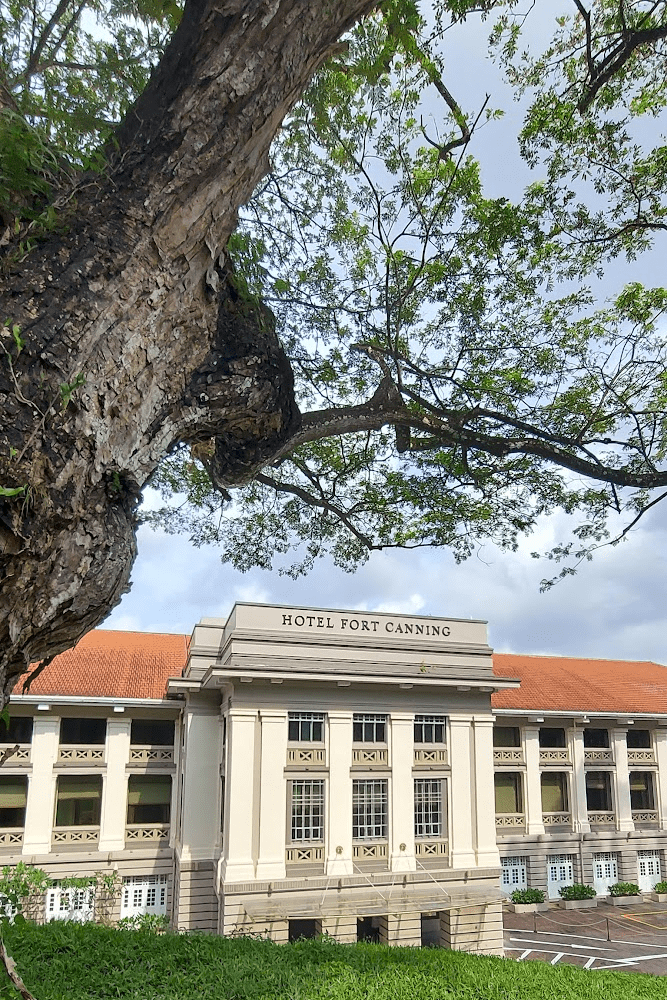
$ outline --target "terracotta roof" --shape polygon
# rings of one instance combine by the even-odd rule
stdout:
[[[74,648],[58,655],[32,683],[28,693],[36,695],[127,698],[165,698],[167,677],[181,675],[186,662],[189,638],[180,634],[158,634],[97,629],[92,631],[82,638]],[[24,677],[16,685],[15,693],[20,694]]]
[[[522,682],[519,688],[500,691],[491,696],[493,708],[513,708],[540,711],[573,711],[619,713],[667,714],[667,667],[649,661],[622,661],[508,654],[495,653],[493,657],[493,671],[496,676],[518,678]]]

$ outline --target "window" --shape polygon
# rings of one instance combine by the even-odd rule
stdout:
[[[587,807],[588,811],[612,811],[611,789],[610,776],[609,772],[593,772],[591,771],[586,773],[586,785]]]
[[[653,776],[651,772],[630,772],[629,776],[631,807],[632,810],[651,810],[655,809],[654,802]]]
[[[84,888],[62,888],[57,884],[47,890],[46,897],[45,918],[47,922],[57,919],[80,922],[86,922],[94,919],[95,885]]]
[[[131,744],[137,746],[174,746],[174,720],[161,720],[131,719]]]
[[[296,843],[306,841],[324,841],[324,780],[295,780],[291,783],[291,841]]]
[[[419,838],[438,837],[444,837],[442,780],[436,779],[415,779],[414,783],[415,837]]]
[[[644,729],[635,730],[633,727],[627,731],[627,745],[628,749],[651,749],[651,734],[650,730]]]
[[[105,743],[106,735],[106,719],[64,718],[61,720],[60,735],[60,743],[66,745],[100,745]]]
[[[324,721],[325,717],[323,713],[303,712],[289,712],[288,717],[288,741],[293,742],[324,742]]]
[[[445,716],[423,715],[416,715],[414,723],[414,742],[420,744],[445,743]]]
[[[519,814],[523,812],[521,774],[509,772],[498,772],[494,775],[495,793],[495,808],[496,814]]]
[[[57,781],[56,827],[81,826],[99,826],[100,820],[102,785],[102,776],[81,776],[59,775]]]
[[[148,824],[155,823],[166,824],[170,822],[171,779],[170,775],[131,775],[128,784],[128,799],[127,820],[128,824]]]
[[[0,829],[23,828],[25,821],[25,813],[27,798],[27,777],[21,776],[1,776],[0,781]]]
[[[166,875],[158,876],[137,876],[124,878],[122,887],[121,904],[121,918],[149,913],[156,914],[166,914],[167,892],[168,879]]]
[[[30,744],[32,740],[33,722],[33,718],[20,716],[15,717],[11,716],[9,720],[9,726],[5,727],[4,723],[0,722],[0,742],[4,744],[16,745],[17,744]]]
[[[562,728],[542,727],[539,731],[539,746],[542,748],[566,748],[565,730]]]
[[[601,748],[609,748],[609,733],[607,729],[592,728],[583,730],[583,737],[584,747],[592,749]]]
[[[567,774],[558,772],[546,772],[541,774],[541,793],[542,809],[543,813],[551,813],[566,812],[568,808],[567,783]]]
[[[493,726],[493,745],[498,748],[509,747],[520,747],[520,733],[518,727]]]
[[[509,857],[501,858],[501,888],[509,892],[518,889],[527,888],[527,857],[519,856]]]
[[[353,742],[358,743],[386,743],[386,715],[372,714],[354,714],[353,719]]]
[[[387,838],[387,781],[382,779],[378,780],[353,780],[353,840],[374,840]]]

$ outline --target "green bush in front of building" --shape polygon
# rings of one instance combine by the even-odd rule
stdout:
[[[591,886],[579,883],[574,884],[561,887],[559,891],[560,896],[566,901],[591,899],[597,896],[597,891]]]
[[[517,889],[512,892],[510,896],[510,902],[519,904],[526,903],[542,903],[545,899],[545,894],[542,890],[534,888],[527,888],[523,889]]]
[[[635,896],[640,894],[640,890],[638,885],[630,882],[620,882],[620,881],[609,886],[609,891],[611,896]]]

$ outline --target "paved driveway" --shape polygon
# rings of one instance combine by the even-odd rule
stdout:
[[[505,952],[507,957],[522,961],[537,960],[549,962],[553,965],[563,962],[586,968],[649,973],[667,976],[667,905],[645,902],[626,908],[612,906],[609,902],[601,900],[595,908],[580,910],[567,910],[557,907],[535,914],[520,914],[504,911]]]

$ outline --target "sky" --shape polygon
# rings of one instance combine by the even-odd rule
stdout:
[[[541,519],[534,534],[522,542],[517,553],[504,553],[489,544],[459,566],[447,550],[378,551],[352,576],[322,559],[308,576],[295,580],[274,571],[254,570],[244,574],[222,563],[215,548],[195,549],[185,537],[167,535],[144,526],[138,531],[139,553],[132,575],[132,588],[104,624],[106,628],[189,633],[200,617],[227,615],[236,600],[488,620],[490,644],[499,651],[667,662],[667,610],[664,591],[667,578],[667,506],[657,505],[621,545],[599,549],[592,562],[585,562],[574,575],[541,594],[540,581],[557,573],[559,566],[530,557],[533,551],[546,551],[569,536],[567,520],[562,513]],[[488,27],[471,26],[466,33],[456,35],[456,44],[449,52],[457,100],[468,110],[478,111],[487,92],[492,92],[492,105],[506,108],[505,121],[487,125],[476,140],[484,158],[484,175],[490,194],[516,193],[528,178],[515,149],[516,126],[522,112],[499,82],[495,69],[476,58]],[[653,268],[657,279],[661,264],[641,261],[642,277],[650,279]],[[432,114],[442,114],[442,109],[433,103]]]

